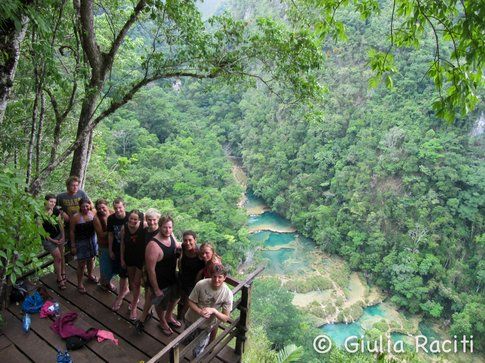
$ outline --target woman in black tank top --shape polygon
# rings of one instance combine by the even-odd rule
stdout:
[[[200,257],[199,248],[197,244],[197,237],[195,232],[191,231],[186,231],[183,233],[182,252],[179,262],[179,275],[178,275],[180,287],[180,298],[177,311],[177,317],[179,320],[183,319],[185,314],[188,309],[188,298],[195,285],[198,273],[204,268],[205,262]]]
[[[130,320],[137,320],[137,304],[139,299],[142,274],[142,268],[144,260],[145,244],[145,232],[143,218],[143,214],[137,210],[133,210],[127,214],[128,220],[121,229],[121,263],[122,267],[127,269],[129,286],[132,294],[132,300],[130,306]]]

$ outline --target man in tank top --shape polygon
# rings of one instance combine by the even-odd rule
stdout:
[[[142,285],[144,288],[144,303],[143,312],[141,318],[135,322],[135,328],[137,333],[140,334],[144,331],[144,325],[146,321],[152,317],[151,309],[152,305],[151,303],[152,297],[148,276],[146,268],[146,262],[145,262],[142,269]],[[145,214],[145,218],[147,226],[145,230],[145,249],[147,244],[159,231],[159,227],[158,225],[161,214],[157,210],[153,208],[149,208]]]
[[[175,319],[172,314],[175,306],[178,300],[178,291],[176,273],[177,260],[179,251],[181,246],[175,239],[173,235],[173,220],[169,217],[162,217],[159,221],[159,232],[151,238],[146,247],[145,256],[145,261],[149,282],[152,292],[152,302],[155,307],[160,320],[160,328],[165,335],[170,336],[173,332],[170,326],[176,327],[180,327],[181,323]]]

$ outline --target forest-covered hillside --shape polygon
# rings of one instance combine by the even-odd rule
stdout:
[[[380,44],[389,23],[389,13],[383,12],[381,17],[365,22],[350,13],[346,14],[344,23],[349,30],[349,42],[326,45],[327,60],[322,77],[329,90],[322,102],[303,107],[287,104],[262,90],[246,92],[233,113],[238,116],[229,127],[228,142],[242,155],[252,189],[276,210],[284,215],[326,251],[343,256],[353,269],[364,271],[367,278],[390,293],[392,301],[405,309],[449,322],[452,334],[483,336],[485,323],[483,286],[485,281],[484,244],[484,135],[470,136],[483,110],[449,124],[436,117],[431,105],[436,95],[433,85],[425,76],[433,43],[431,38],[420,50],[403,49],[394,57],[400,73],[396,76],[392,90],[381,87],[374,90],[368,88],[370,74],[363,48],[370,44]]]

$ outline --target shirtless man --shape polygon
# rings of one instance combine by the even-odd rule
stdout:
[[[173,235],[173,220],[169,217],[162,217],[159,221],[159,232],[151,238],[146,247],[145,256],[145,260],[148,277],[153,296],[152,303],[155,307],[160,320],[160,327],[162,331],[166,336],[170,336],[173,332],[170,326],[180,327],[181,323],[175,319],[172,314],[175,306],[178,300],[178,291],[176,273],[177,260],[178,256],[177,252],[182,246],[176,241]]]

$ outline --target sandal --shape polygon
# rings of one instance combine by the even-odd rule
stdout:
[[[134,324],[136,333],[138,334],[142,334],[144,330],[144,323],[139,320],[136,320]]]
[[[165,328],[161,325],[158,325],[158,326],[164,335],[167,336],[167,337],[172,335],[173,333],[172,329],[168,326],[169,327]]]
[[[166,322],[169,324],[167,325],[178,328],[182,325],[178,320],[173,319]]]
[[[116,312],[120,309],[122,304],[122,300],[120,300],[116,299],[112,306],[111,310],[115,312]]]
[[[66,281],[62,278],[59,280],[55,280],[57,281],[57,285],[60,290],[65,290],[67,288],[65,282]]]
[[[98,277],[94,275],[91,275],[87,277],[87,281],[92,283],[96,283],[96,285],[99,281]]]
[[[128,311],[129,309],[131,312],[132,308],[131,303],[128,307]],[[137,306],[140,300],[139,298],[137,301]]]
[[[132,309],[130,312],[130,320],[132,321],[136,321],[137,319],[137,309],[135,308],[136,309]]]
[[[105,292],[113,292],[111,293],[117,294],[117,287],[110,283],[108,284],[100,284],[100,288]]]
[[[77,289],[79,293],[84,295],[85,293],[86,295],[87,291],[85,287],[83,286],[79,287],[78,285]]]

